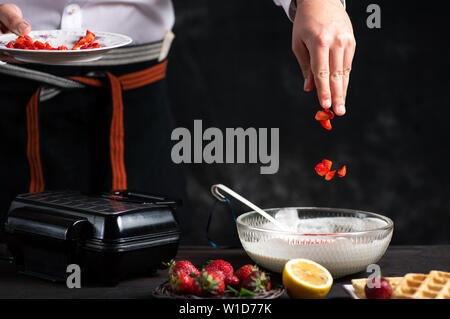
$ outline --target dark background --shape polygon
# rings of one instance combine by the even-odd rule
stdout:
[[[185,164],[189,202],[182,213],[184,226],[192,230],[184,236],[184,243],[207,243],[205,233],[208,214],[214,201],[208,189],[215,183],[223,183],[261,207],[318,206],[353,208],[381,213],[393,219],[395,224],[392,244],[434,244],[450,242],[449,230],[450,188],[448,127],[450,96],[448,5],[438,1],[427,3],[416,1],[347,1],[347,10],[352,20],[357,44],[347,101],[347,115],[333,121],[334,129],[330,133],[322,129],[314,119],[318,104],[315,93],[304,93],[301,73],[291,49],[291,24],[282,9],[269,0],[193,0],[185,1],[175,0],[176,14],[175,39],[169,65],[169,84],[171,104],[177,126],[192,128],[194,119],[203,119],[203,127],[280,128],[280,170],[275,175],[259,175],[259,165],[239,164]],[[237,235],[225,204],[218,204],[211,228],[215,240],[222,244],[237,244]],[[313,168],[323,158],[332,159],[338,165],[347,164],[349,174],[344,178],[326,182],[316,174]],[[366,8],[372,2],[381,6],[381,29],[368,29]],[[235,203],[235,209],[238,214],[249,210]]]

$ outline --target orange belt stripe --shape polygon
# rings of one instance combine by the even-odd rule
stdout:
[[[104,79],[74,76],[67,77],[73,80],[92,86],[99,87],[110,87],[112,99],[112,116],[110,130],[110,152],[112,172],[112,190],[127,190],[127,179],[124,160],[124,133],[123,108],[122,90],[129,90],[141,87],[158,81],[164,78],[166,72],[167,60],[157,65],[140,71],[118,76],[116,76],[109,72],[106,73],[107,77],[107,81]],[[40,88],[38,88],[31,98],[27,106],[26,114],[27,118],[27,132],[28,136],[27,147],[27,156],[30,168],[30,181],[29,192],[40,192],[44,190],[45,186],[39,150],[39,124],[38,109]]]
[[[27,146],[27,156],[30,167],[30,181],[29,192],[36,192],[41,190],[41,186],[44,183],[41,163],[39,153],[39,139],[38,116],[38,101],[40,90],[39,87],[36,92],[32,96],[30,101],[27,106],[26,110],[27,122],[27,133],[28,137]]]

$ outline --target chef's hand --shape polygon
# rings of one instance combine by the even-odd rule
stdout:
[[[23,19],[22,10],[21,12],[20,8],[13,4],[0,4],[0,34],[8,33],[12,32],[18,35],[26,35],[31,31],[31,27],[29,23]]]
[[[351,22],[340,0],[297,0],[297,9],[293,29],[292,47],[302,71],[305,80],[303,89],[308,92],[316,87],[320,104],[324,109],[332,106],[337,115],[345,115],[345,101],[351,67],[356,45]]]
[[[23,19],[22,10],[21,12],[20,8],[13,4],[0,4],[0,34],[9,33],[14,33],[18,35],[26,35],[31,31],[31,27],[29,23]],[[0,53],[0,61],[14,63],[18,63],[20,62],[14,59],[6,53]]]

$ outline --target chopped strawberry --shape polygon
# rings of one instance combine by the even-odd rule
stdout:
[[[87,30],[86,33],[85,39],[89,42],[93,42],[95,39],[96,35],[92,32],[89,30]]]
[[[46,42],[45,43],[45,50],[54,50],[54,49],[48,41]]]
[[[332,165],[332,161],[331,161],[327,159],[323,159],[322,162],[327,168],[329,172],[329,170],[331,170]]]
[[[331,130],[332,128],[332,126],[330,121],[329,119],[327,120],[320,120],[319,122],[322,126],[323,127],[328,130]]]
[[[31,50],[68,50],[68,48],[62,45],[57,48],[52,47],[49,42],[42,43],[41,41],[34,41],[30,36],[26,35],[17,37],[15,41],[7,44],[8,48],[22,49]],[[80,37],[78,42],[72,48],[72,50],[89,49],[96,48],[100,48],[100,44],[95,42],[94,43],[95,38],[95,34],[88,30],[87,29],[85,37]]]
[[[20,36],[15,40],[15,44],[22,44],[26,41],[25,40],[24,36]]]
[[[27,48],[23,42],[21,43],[16,43],[14,44],[14,48],[19,49],[27,49]]]
[[[40,41],[35,41],[33,45],[38,49],[45,49],[46,47],[46,45]]]
[[[333,171],[329,171],[325,176],[325,180],[329,181],[330,180],[333,178],[336,172],[334,169]]]
[[[337,171],[338,176],[342,178],[343,177],[346,175],[346,165],[343,165],[342,168]]]
[[[320,163],[316,165],[315,168],[316,171],[319,176],[323,176],[327,174],[329,170],[329,168],[327,168],[327,167],[324,163]]]
[[[317,112],[315,116],[315,119],[318,121],[322,121],[327,120],[329,119],[329,115],[325,112],[321,110],[317,111]]]
[[[315,119],[318,121],[322,121],[332,119],[334,118],[334,114],[331,110],[327,109],[323,109],[325,110],[320,110],[316,112]]]
[[[88,30],[87,31],[85,36],[80,38],[78,42],[78,44],[82,45],[86,44],[90,44],[94,42],[95,38],[95,34]]]
[[[329,115],[329,119],[334,119],[335,115],[332,110],[328,109],[325,109],[324,112],[325,112]]]
[[[82,44],[80,44],[79,42],[75,44],[71,49],[72,50],[79,50],[81,48]]]

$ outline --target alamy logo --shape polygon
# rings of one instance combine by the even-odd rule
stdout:
[[[220,128],[210,127],[203,131],[202,120],[194,120],[194,126],[193,135],[187,128],[181,127],[177,128],[171,133],[171,141],[178,141],[172,148],[171,155],[172,161],[177,164],[184,163],[205,163],[209,164],[216,163],[260,163],[264,165],[260,167],[260,174],[275,174],[279,168],[279,128],[270,128],[270,151],[269,148],[269,133],[267,128],[262,128],[256,129],[251,127],[246,129],[242,128],[226,128],[224,133]],[[248,158],[246,160],[246,154],[248,154]]]
[[[67,266],[66,271],[66,272],[71,274],[67,276],[66,284],[69,289],[76,288],[81,288],[81,269],[79,265],[75,264],[71,264]]]
[[[369,264],[367,267],[366,271],[369,273],[371,273],[372,274],[368,276],[367,284],[368,288],[380,288],[381,286],[381,270],[379,265],[375,264]]]
[[[377,4],[369,4],[367,7],[366,12],[371,14],[367,17],[366,22],[368,28],[372,29],[376,28],[377,29],[381,28],[381,9],[379,5]]]

